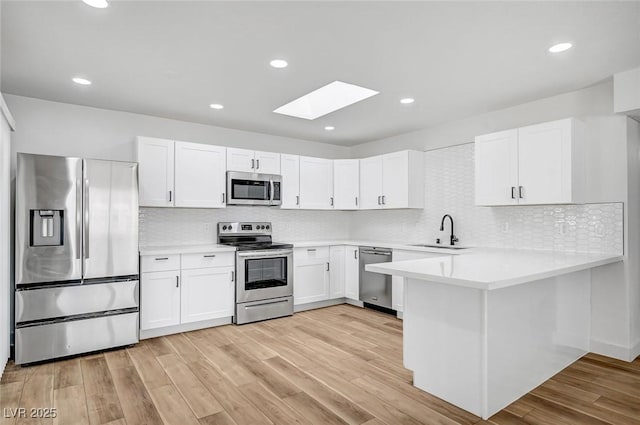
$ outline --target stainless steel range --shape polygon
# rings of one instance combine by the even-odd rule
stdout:
[[[236,247],[236,308],[234,318],[235,324],[243,324],[273,318],[293,315],[293,245],[289,244],[276,243],[272,242],[272,227],[270,222],[224,222],[218,224],[218,243]]]

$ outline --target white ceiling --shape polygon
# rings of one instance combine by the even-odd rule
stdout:
[[[640,2],[359,2],[316,2],[112,1],[107,9],[93,9],[79,1],[2,1],[2,91],[7,93],[170,118],[344,145],[353,145],[577,89],[599,82],[616,72],[640,65]],[[272,110],[335,79],[380,91],[379,95],[312,121],[275,114]],[[561,41],[572,41],[575,47],[564,54],[548,54],[547,47]],[[271,58],[286,58],[290,67],[280,70],[269,67]],[[94,82],[86,88],[71,83],[72,76],[84,76]],[[415,97],[413,105],[400,105],[400,97]],[[226,107],[219,112],[209,108],[209,103],[221,103]],[[337,127],[332,133],[323,130],[328,124]]]

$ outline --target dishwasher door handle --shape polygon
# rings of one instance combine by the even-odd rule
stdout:
[[[391,252],[387,252],[371,251],[364,251],[363,249],[362,254],[383,255],[386,256],[391,256],[392,254]]]

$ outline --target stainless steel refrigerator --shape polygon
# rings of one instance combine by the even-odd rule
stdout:
[[[136,163],[60,157],[19,153],[17,161],[15,229],[15,362],[22,364],[131,344],[138,342],[139,321],[138,232],[138,180]]]

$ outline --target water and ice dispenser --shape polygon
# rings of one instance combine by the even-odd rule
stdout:
[[[64,210],[54,210],[34,209],[30,211],[30,244],[32,247],[45,246],[59,246],[63,245],[63,222]]]

